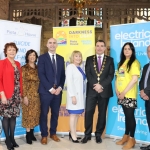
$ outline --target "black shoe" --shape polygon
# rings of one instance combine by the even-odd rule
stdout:
[[[18,143],[14,144],[13,145],[14,148],[18,148],[20,146],[17,144]]]
[[[79,143],[79,141],[77,140],[73,140],[73,139],[70,132],[69,133],[69,140],[70,140],[74,143]]]
[[[102,143],[102,140],[100,136],[96,136],[96,143]]]
[[[31,132],[30,134],[30,132],[26,132],[26,141],[28,144],[32,144]]]
[[[141,150],[150,150],[150,145],[149,145],[145,147],[140,147]]]
[[[11,143],[10,139],[6,139],[5,142],[6,145],[8,150],[14,150],[14,148]]]
[[[34,135],[34,129],[30,129],[31,137],[32,142],[33,141],[37,141],[37,140]]]
[[[10,135],[10,140],[13,147],[18,148],[19,146],[16,142],[14,138],[15,137],[11,137]]]
[[[88,140],[91,140],[91,137],[87,137],[85,136],[81,141],[81,143],[87,143]]]

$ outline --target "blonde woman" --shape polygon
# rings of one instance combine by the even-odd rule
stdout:
[[[85,84],[86,76],[84,72],[83,71],[80,66],[82,63],[82,55],[80,51],[73,51],[71,55],[70,63],[67,67],[66,72],[67,90],[67,101],[66,108],[68,111],[70,115],[70,126],[69,139],[71,139],[71,141],[75,143],[79,143],[78,139],[77,138],[76,131],[76,127],[79,115],[83,113],[84,111],[85,105]]]

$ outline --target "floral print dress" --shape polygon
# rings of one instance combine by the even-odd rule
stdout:
[[[3,104],[1,100],[0,101],[0,116],[5,117],[11,118],[12,117],[16,117],[20,115],[20,104],[21,100],[20,85],[20,73],[17,67],[14,67],[14,92],[11,98],[7,100],[7,104]]]

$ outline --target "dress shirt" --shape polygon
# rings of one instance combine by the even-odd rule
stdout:
[[[56,71],[57,71],[57,61],[56,61],[56,54],[54,53],[54,54],[52,54],[52,53],[48,52],[49,53],[50,58],[52,62],[52,57],[53,57],[53,55],[54,55],[55,63],[56,64]],[[53,62],[52,63],[53,63]]]
[[[99,59],[98,56],[101,56],[101,66],[103,61],[104,55],[104,53],[101,55],[96,54],[97,58],[97,61]]]
[[[104,53],[100,55],[96,54],[97,58],[98,61],[99,58],[98,57],[101,56],[101,67],[103,62],[104,57]],[[100,87],[103,89],[104,89],[102,86]]]
[[[51,61],[52,61],[52,56],[53,57],[52,55],[54,55],[55,62],[56,66],[56,72],[57,70],[57,65],[56,54],[55,53],[53,54],[48,51]],[[51,92],[54,88],[52,87],[49,91]],[[61,90],[63,89],[59,86],[59,87]],[[54,62],[52,62],[52,63],[53,63]]]

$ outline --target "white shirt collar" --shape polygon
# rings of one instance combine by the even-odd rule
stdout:
[[[51,58],[53,54],[55,58],[56,54],[57,53],[52,54],[52,53],[48,51],[48,52]]]
[[[101,56],[102,59],[104,57],[104,53],[100,55],[96,54],[97,58],[99,56]]]

